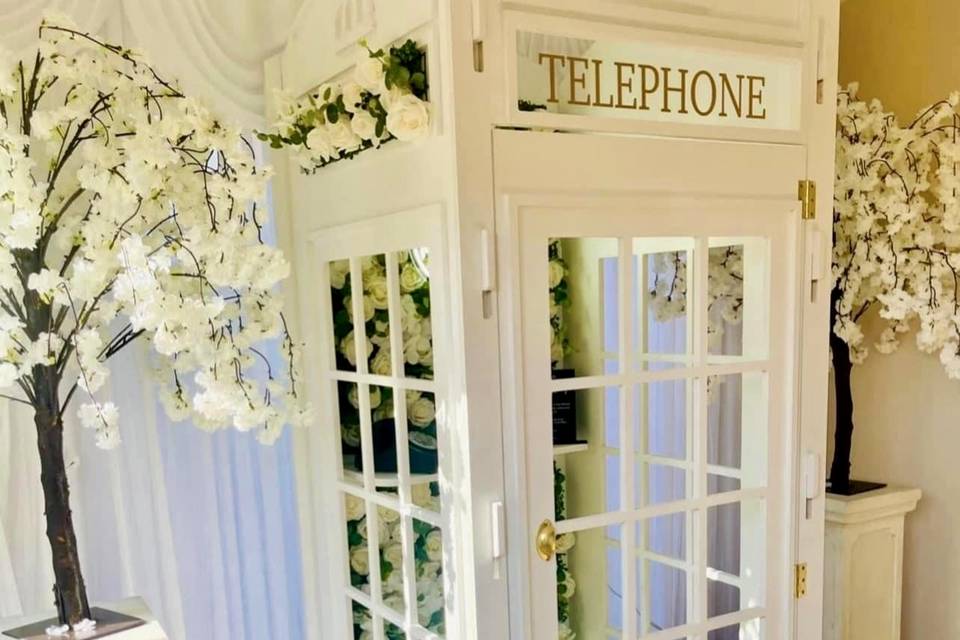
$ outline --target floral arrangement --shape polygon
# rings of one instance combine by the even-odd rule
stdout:
[[[355,331],[365,331],[368,338],[367,366],[370,372],[379,375],[391,375],[389,308],[385,255],[363,257],[361,275],[364,316],[358,327],[353,316],[353,294],[349,273],[349,260],[338,261],[330,264],[331,294],[338,369],[356,369],[356,348]],[[398,272],[404,352],[404,376],[432,380],[434,373],[429,279],[424,271],[429,259],[420,251],[398,252]],[[422,626],[435,633],[442,633],[444,625],[441,530],[429,524],[414,520],[414,543],[419,619]],[[403,612],[402,553],[399,515],[395,511],[378,507],[380,570],[384,603],[399,612]],[[346,499],[346,511],[351,585],[369,592],[369,562],[364,501],[348,495]],[[405,391],[409,439],[424,448],[436,450],[436,408],[431,395],[414,391]],[[341,384],[339,395],[342,448],[346,465],[360,459],[360,423],[359,404],[355,385]],[[387,387],[373,387],[369,390],[373,424],[394,418],[395,391]],[[412,501],[422,508],[440,512],[439,483],[429,482],[412,485]],[[359,608],[355,613],[355,638],[372,638],[370,617]],[[403,640],[402,630],[388,626],[385,633],[390,640]]]
[[[956,93],[924,109],[905,127],[877,101],[859,101],[855,84],[838,94],[836,175],[833,215],[834,236],[831,345],[837,403],[837,440],[831,474],[832,490],[848,485],[852,429],[851,365],[862,362],[869,351],[860,324],[867,312],[874,309],[885,326],[875,347],[880,353],[891,353],[899,347],[901,337],[916,325],[916,345],[924,353],[937,353],[948,377],[960,380],[960,203],[958,199],[960,151],[960,94]]]
[[[300,99],[281,98],[278,119],[271,132],[257,135],[274,148],[291,147],[302,170],[309,173],[334,162],[352,158],[362,152],[394,139],[408,141],[424,137],[429,132],[430,116],[425,52],[413,40],[407,40],[403,45],[374,51],[361,41],[368,54],[356,64],[352,80],[342,83],[327,83]]]
[[[310,417],[296,390],[298,348],[288,332],[275,286],[288,275],[289,265],[278,250],[262,242],[267,213],[260,204],[270,172],[259,168],[251,146],[239,133],[154,70],[139,54],[81,31],[61,17],[42,21],[36,50],[22,60],[0,54],[0,389],[4,398],[31,406],[38,437],[48,538],[52,550],[60,623],[83,630],[90,615],[69,503],[69,488],[63,457],[64,417],[78,391],[84,400],[76,413],[101,448],[119,445],[119,411],[103,397],[110,373],[106,362],[136,342],[152,349],[158,384],[166,407],[176,420],[190,417],[200,428],[254,430],[263,442],[274,442],[285,424],[304,424]],[[266,355],[264,341],[271,341],[286,359],[279,371]]]

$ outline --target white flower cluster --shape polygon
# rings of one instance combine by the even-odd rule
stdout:
[[[134,341],[148,342],[153,348],[166,406],[176,418],[191,417],[202,428],[258,429],[261,440],[275,440],[284,424],[306,422],[308,412],[296,396],[297,350],[287,331],[276,286],[290,272],[281,252],[261,242],[266,213],[260,205],[270,173],[257,167],[252,149],[237,129],[220,122],[202,105],[159,76],[139,55],[78,31],[64,21],[44,22],[37,51],[21,63],[0,55],[0,267],[0,388],[18,386],[31,404],[42,391],[42,375],[73,384],[90,400],[78,409],[82,424],[96,430],[98,445],[108,448],[119,443],[117,406],[93,399],[109,378],[106,360]],[[272,370],[262,343],[277,339],[286,361],[285,371]]]
[[[708,343],[712,351],[718,351],[723,334],[724,323],[735,325],[742,321],[743,301],[743,247],[738,244],[725,247],[713,247],[709,249],[708,264]],[[647,296],[655,319],[659,322],[665,322],[684,316],[687,312],[687,254],[680,252],[655,253],[651,259],[652,280]]]
[[[875,100],[868,103],[857,100],[855,84],[839,95],[834,213],[834,333],[849,345],[853,362],[862,362],[867,353],[860,322],[867,309],[876,308],[886,325],[875,348],[882,353],[892,352],[899,344],[899,336],[916,324],[918,349],[928,353],[937,353],[950,378],[960,379],[960,203],[960,143],[956,140],[960,129],[960,93],[922,110],[909,125],[903,126]]]
[[[273,133],[260,134],[261,139],[270,142],[274,148],[293,146],[296,160],[304,171],[309,172],[339,160],[351,158],[363,150],[379,147],[382,143],[393,139],[409,141],[425,137],[430,129],[430,104],[425,100],[426,81],[425,72],[416,68],[423,66],[423,54],[411,40],[402,47],[391,49],[389,53],[372,51],[358,61],[351,79],[345,82],[326,83],[299,100],[282,94]]]

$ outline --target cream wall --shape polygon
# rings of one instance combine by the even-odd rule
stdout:
[[[864,365],[854,370],[855,431],[853,472],[856,477],[919,487],[925,493],[917,511],[908,517],[905,554],[903,640],[952,639],[960,636],[960,513],[960,382],[948,381],[936,357],[920,354],[911,341],[890,357],[872,353]],[[841,5],[840,84],[859,80],[861,98],[879,98],[887,108],[895,111],[902,121],[909,121],[920,108],[960,88],[960,41],[956,30],[960,20],[960,3],[955,0],[848,0]],[[877,331],[871,326],[867,337],[876,337]]]

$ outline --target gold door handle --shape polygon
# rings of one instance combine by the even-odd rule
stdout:
[[[538,554],[541,559],[548,562],[552,559],[556,552],[557,546],[557,539],[555,525],[549,520],[544,520],[539,527],[537,533],[535,543],[536,549]]]

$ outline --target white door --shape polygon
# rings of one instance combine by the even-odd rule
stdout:
[[[796,185],[804,170],[803,147],[593,135],[500,131],[495,136],[499,244],[505,284],[505,449],[516,457],[507,485],[521,515],[510,527],[515,636],[537,640],[572,637],[583,639],[783,639],[793,637],[793,568],[797,558],[795,476],[797,454],[796,393],[800,212]]]

